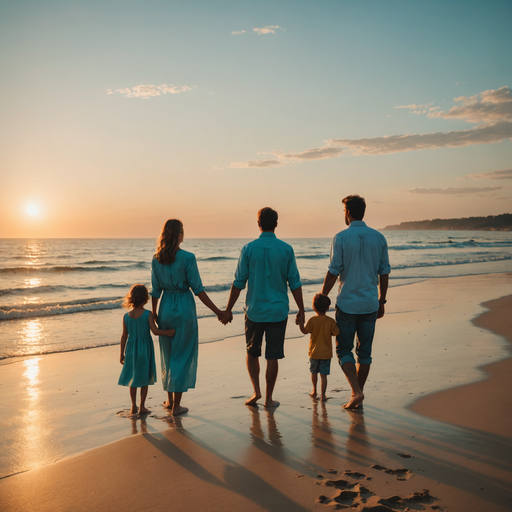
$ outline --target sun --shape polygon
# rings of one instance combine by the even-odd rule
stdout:
[[[38,206],[34,204],[31,204],[27,206],[26,210],[28,214],[32,216],[36,216],[39,212],[39,210]]]

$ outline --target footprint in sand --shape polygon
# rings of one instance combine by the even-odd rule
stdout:
[[[383,466],[376,464],[377,465],[372,465],[371,468],[379,470],[391,475],[395,476],[397,480],[402,481],[404,481],[411,477],[411,471],[405,468],[393,469],[389,469]]]
[[[348,470],[344,472],[343,475],[348,476],[352,478],[360,480],[361,479],[367,479],[368,477],[364,474],[357,472]]]

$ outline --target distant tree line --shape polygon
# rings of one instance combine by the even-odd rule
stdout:
[[[384,230],[485,230],[512,231],[512,214],[508,213],[494,216],[447,219],[438,219],[418,221],[403,222],[398,225],[385,226]]]

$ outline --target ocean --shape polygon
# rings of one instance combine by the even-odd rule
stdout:
[[[122,298],[134,283],[143,283],[150,287],[150,265],[155,246],[155,239],[0,239],[0,364],[8,364],[22,357],[118,344],[122,329]],[[388,242],[391,267],[390,287],[404,286],[427,279],[505,272],[512,271],[512,232],[456,231],[384,231]],[[222,310],[226,305],[240,249],[251,239],[186,239],[181,247],[196,254],[200,273],[208,295]],[[320,291],[328,265],[331,239],[283,239],[293,246],[302,280],[306,310],[311,311],[312,296]],[[234,321],[226,327],[221,325],[210,311],[197,301],[200,343],[210,343],[243,333],[243,313],[244,297],[243,292],[236,306]],[[289,328],[289,337],[302,335]],[[290,295],[291,312],[297,310]]]

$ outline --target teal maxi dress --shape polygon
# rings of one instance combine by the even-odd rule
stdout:
[[[143,387],[154,384],[156,380],[156,370],[153,340],[150,332],[149,319],[150,312],[146,310],[138,319],[132,319],[127,312],[124,316],[124,320],[128,333],[128,337],[125,350],[125,358],[121,374],[118,383],[120,385],[132,387]]]
[[[197,266],[195,255],[181,249],[176,254],[175,261],[169,265],[161,264],[153,257],[151,274],[152,286],[151,295],[156,298],[161,298],[158,313],[158,327],[163,330],[170,329],[175,329],[176,333],[174,337],[159,336],[163,390],[170,392],[183,392],[195,387],[198,361],[198,329],[195,299],[192,292],[197,295],[204,290]]]

